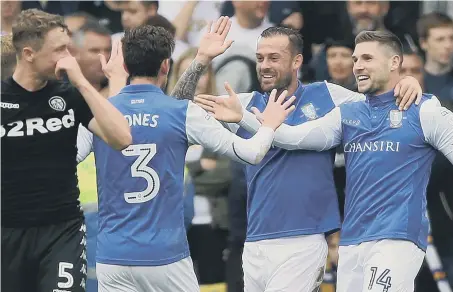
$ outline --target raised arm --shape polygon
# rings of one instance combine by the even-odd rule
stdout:
[[[225,41],[231,26],[231,22],[228,17],[221,16],[212,27],[212,21],[208,25],[207,31],[203,36],[200,42],[197,54],[187,70],[182,74],[170,95],[179,99],[184,99],[193,100],[197,84],[204,71],[210,63],[212,59],[226,51],[231,45],[233,41]]]
[[[453,164],[453,113],[446,108],[441,106],[437,98],[433,97],[432,99],[426,101],[421,105],[420,112],[420,120],[422,128],[426,141],[439,151]]]
[[[112,147],[118,150],[121,150],[129,146],[132,141],[132,137],[130,132],[130,128],[127,121],[121,113],[94,88],[86,79],[83,75],[77,62],[73,56],[68,56],[59,60],[56,65],[55,74],[60,79],[65,71],[66,72],[70,81],[77,89],[83,97],[86,103],[94,116],[88,124],[88,128],[99,137]]]
[[[294,99],[292,99],[282,104],[282,99],[279,104],[270,110],[272,117],[267,119],[252,138],[246,140],[239,137],[224,128],[217,120],[212,117],[205,111],[194,103],[189,102],[187,113],[187,122],[186,120],[187,135],[190,143],[202,145],[205,148],[213,152],[230,157],[230,158],[243,163],[255,164],[259,164],[271,146],[274,135],[274,131],[285,119],[290,112],[294,110],[294,106],[290,106]]]

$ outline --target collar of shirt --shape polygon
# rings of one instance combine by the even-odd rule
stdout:
[[[298,80],[298,86],[296,90],[292,95],[288,95],[285,99],[286,100],[293,96],[295,96],[297,101],[302,95],[302,91],[303,93],[304,88],[303,84]],[[267,103],[269,99],[270,94],[269,92],[265,92],[263,95],[266,102]],[[278,96],[275,97],[278,98]]]
[[[395,103],[396,99],[394,95],[394,91],[392,88],[392,90],[379,95],[366,95],[366,101],[372,106],[379,106],[386,105],[391,102]]]
[[[122,89],[120,93],[129,93],[146,92],[150,92],[163,93],[162,89],[152,84],[135,84],[131,85],[128,85]]]

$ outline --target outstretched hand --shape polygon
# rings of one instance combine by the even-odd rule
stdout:
[[[214,58],[219,55],[223,53],[232,45],[233,41],[231,40],[225,40],[231,27],[231,20],[225,16],[221,16],[214,24],[211,20],[208,24],[206,33],[203,36],[200,42],[198,50],[198,57],[203,59],[204,61],[209,62]]]
[[[242,118],[242,106],[238,97],[234,91],[229,84],[225,81],[225,88],[228,94],[228,97],[222,96],[207,95],[203,94],[199,95],[194,98],[194,102],[201,107],[214,116],[217,120],[225,122],[234,123],[238,123]]]
[[[124,68],[124,61],[122,48],[122,44],[120,40],[118,40],[113,42],[110,57],[107,63],[105,55],[99,54],[102,69],[105,75],[109,80],[116,77],[121,78],[126,80],[129,74],[127,72]]]
[[[262,113],[255,107],[252,107],[252,111],[257,117],[257,118],[262,124],[264,126],[272,128],[275,130],[282,124],[290,113],[296,108],[292,105],[296,98],[293,96],[285,101],[287,94],[287,90],[283,91],[277,99],[276,98],[277,91],[275,88],[270,94],[268,103],[265,109]]]

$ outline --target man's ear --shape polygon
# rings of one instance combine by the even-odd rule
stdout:
[[[169,58],[164,60],[163,60],[161,64],[160,70],[161,74],[166,75],[168,75],[170,70],[170,60]]]
[[[390,70],[392,71],[399,70],[402,63],[402,57],[398,55],[394,55],[391,59]]]
[[[293,66],[293,70],[300,70],[298,69],[302,66],[303,62],[303,55],[301,54],[297,54],[294,59]]]
[[[427,43],[426,39],[421,37],[420,39],[419,37],[419,42],[420,46],[422,49],[422,50],[426,52],[427,48]]]
[[[21,55],[22,59],[27,61],[28,62],[32,63],[36,57],[36,54],[34,50],[30,47],[24,47],[22,50]]]

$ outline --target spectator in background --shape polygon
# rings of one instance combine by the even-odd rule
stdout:
[[[109,59],[112,46],[111,33],[107,28],[101,25],[96,21],[88,21],[76,32],[74,33],[72,38],[73,42],[73,48],[76,50],[73,53],[77,60],[83,74],[93,87],[105,97],[108,97],[108,93],[107,80],[101,66],[101,63],[99,57],[100,54],[104,55],[107,60]]]
[[[121,5],[121,21],[123,29],[124,30],[138,27],[142,25],[146,24],[150,17],[157,15],[159,5],[159,1],[145,1],[140,0],[136,1],[123,1]],[[125,32],[121,32],[115,34],[112,36],[114,40],[122,38]]]
[[[415,53],[412,49],[405,47],[403,53],[403,60],[400,72],[402,76],[406,76],[407,75],[412,76],[417,79],[423,89],[424,87],[424,82],[423,69],[424,65],[422,57],[416,52]]]
[[[160,4],[159,13],[172,22],[176,29],[175,39],[186,44],[189,47],[198,46],[199,40],[202,35],[202,31],[206,26],[210,20],[216,20],[220,15],[220,8],[223,1],[213,0],[215,1],[162,1]]]
[[[68,27],[68,33],[71,35],[77,31],[88,21],[96,22],[98,21],[96,18],[89,14],[85,12],[76,12],[65,16],[64,19],[65,23]]]
[[[302,14],[300,5],[299,1],[271,1],[268,14],[269,21],[276,24],[298,30],[302,30],[304,23],[304,19]],[[222,6],[222,15],[230,16],[234,16],[234,9],[232,1],[225,1]]]
[[[344,40],[328,40],[326,43],[326,47],[327,65],[329,74],[331,78],[329,82],[336,84],[353,91],[357,91],[357,87],[354,75],[352,69],[353,68],[352,55],[354,47],[354,43],[352,41]]]
[[[44,11],[48,13],[55,14],[63,16],[73,13],[79,10],[79,5],[81,1],[32,1],[26,0],[28,1],[22,1],[22,10],[33,9],[38,9]]]
[[[102,1],[80,1],[79,6],[79,10],[87,13],[99,19],[99,23],[105,26],[113,33],[123,32],[123,28],[121,22],[121,10],[123,1],[108,0]]]
[[[185,51],[189,49],[188,45],[184,42],[183,42],[179,40],[174,36],[176,35],[176,29],[174,25],[166,18],[163,16],[159,14],[156,15],[149,18],[147,24],[152,26],[161,27],[162,27],[168,31],[174,37],[175,37],[175,48],[172,54],[172,56],[171,60],[178,60]]]
[[[231,87],[237,92],[246,92],[257,91],[261,89],[257,80],[256,67],[256,58],[255,53],[258,39],[264,30],[275,25],[268,21],[267,17],[269,6],[269,1],[232,1],[234,8],[234,16],[231,18],[232,24],[229,34],[229,38],[235,42],[231,46],[225,53],[213,60],[213,65],[217,82],[217,91],[221,94],[227,93],[223,85],[225,81],[228,81]],[[236,73],[241,71],[241,74]]]
[[[362,31],[367,30],[386,30],[384,23],[384,18],[387,14],[389,10],[389,1],[370,1],[352,0],[348,0],[346,6],[347,4],[347,10],[351,26],[352,26],[352,34],[356,35]]]
[[[4,80],[9,77],[12,76],[16,66],[16,53],[14,47],[12,43],[12,36],[10,35],[5,35],[1,36],[1,79]]]
[[[5,34],[11,34],[12,32],[12,24],[14,19],[20,12],[22,8],[22,2],[20,1],[1,1],[1,31],[2,35]]]
[[[441,102],[447,100],[453,102],[453,73],[452,68],[453,46],[453,20],[446,15],[438,12],[434,12],[422,16],[417,23],[417,31],[421,48],[425,53],[424,79],[425,91],[433,94],[437,96]]]
[[[386,30],[384,23],[384,19],[388,12],[389,8],[389,1],[372,1],[348,0],[346,3],[346,12],[340,20],[340,26],[331,28],[336,32],[332,33],[338,38],[347,39],[354,39],[357,34],[364,30]],[[326,61],[326,51],[324,47],[317,55],[315,55],[310,63],[310,67],[314,70],[316,80],[329,80],[330,78]]]

